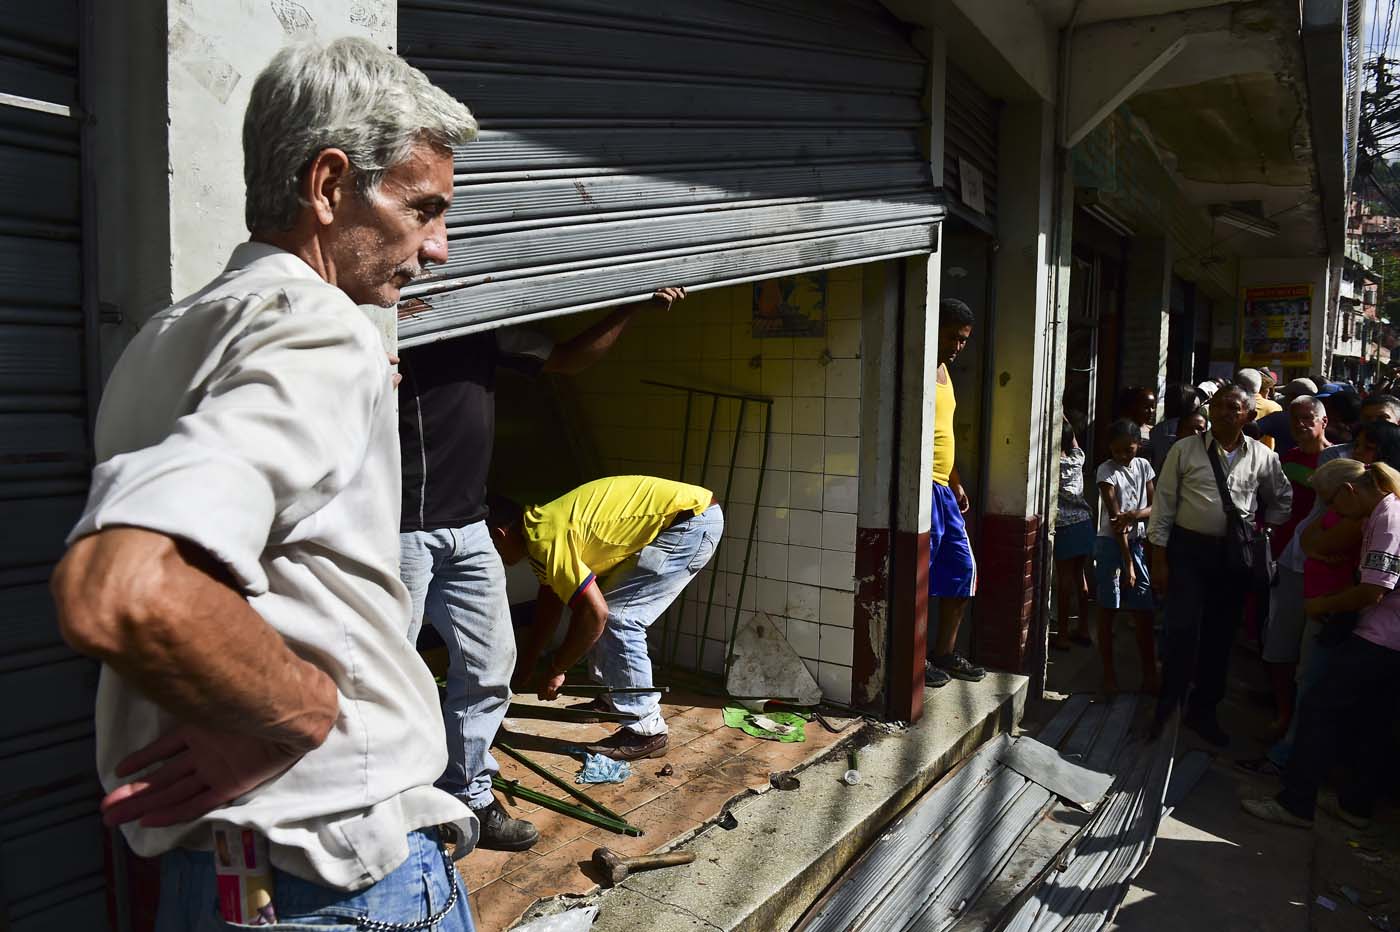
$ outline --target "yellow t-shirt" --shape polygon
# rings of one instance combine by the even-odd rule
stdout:
[[[1256,394],[1256,421],[1266,416],[1283,410],[1282,405],[1266,398],[1261,394]],[[1265,433],[1258,438],[1265,446],[1271,450],[1275,448],[1275,439]]]
[[[705,511],[713,500],[713,492],[701,487],[648,476],[624,476],[599,479],[583,485],[553,501],[527,509],[523,517],[523,531],[530,564],[541,584],[549,587],[565,604],[571,604],[593,580],[646,547],[682,513],[697,515]]]
[[[947,382],[941,382],[935,377],[935,412],[932,466],[932,475],[934,482],[944,486],[948,486],[955,456],[954,417],[956,402],[950,376],[941,365],[938,373],[947,378]]]

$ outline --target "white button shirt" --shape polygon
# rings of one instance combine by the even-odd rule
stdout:
[[[228,566],[255,611],[284,637],[292,649],[329,673],[339,692],[339,718],[325,742],[277,778],[200,821],[167,828],[122,827],[135,852],[149,858],[174,847],[209,848],[211,819],[256,828],[269,837],[273,864],[307,880],[347,890],[365,888],[395,869],[407,856],[406,835],[419,827],[471,819],[465,804],[433,786],[447,764],[444,727],[433,678],[405,637],[410,607],[399,573],[400,459],[391,373],[375,327],[345,293],[321,280],[300,258],[270,246],[248,242],[237,247],[225,272],[201,291],[152,318],[126,349],[105,389],[96,427],[97,465],[85,511],[69,540],[114,526],[134,526],[193,541]],[[104,666],[96,708],[98,769],[108,791],[125,782],[115,776],[115,763],[171,729],[177,722]]]
[[[1147,537],[1156,546],[1166,546],[1173,525],[1205,535],[1223,537],[1226,533],[1226,521],[1217,484],[1208,452],[1208,444],[1215,445],[1214,437],[1208,432],[1204,437],[1188,436],[1177,441],[1168,453],[1157,482]],[[1243,435],[1232,459],[1220,450],[1218,455],[1232,501],[1250,523],[1260,508],[1267,524],[1281,524],[1289,518],[1292,501],[1292,488],[1284,474],[1277,454],[1256,440]]]

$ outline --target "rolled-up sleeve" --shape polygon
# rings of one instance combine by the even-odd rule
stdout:
[[[1292,486],[1283,471],[1281,462],[1277,454],[1269,450],[1261,450],[1263,463],[1260,469],[1259,486],[1260,506],[1264,522],[1271,525],[1281,525],[1289,519],[1292,506]]]
[[[1178,443],[1171,447],[1162,466],[1155,489],[1147,532],[1148,540],[1154,545],[1163,547],[1167,545],[1179,505],[1178,496],[1180,485],[1180,460],[1182,455],[1183,445]]]
[[[340,314],[312,311],[289,312],[269,305],[228,345],[204,386],[199,403],[159,443],[113,456],[96,467],[86,508],[68,540],[116,526],[139,527],[194,542],[227,566],[246,593],[256,596],[268,588],[260,557],[271,539],[326,504],[359,471],[366,455],[373,410],[390,383],[387,365]]]

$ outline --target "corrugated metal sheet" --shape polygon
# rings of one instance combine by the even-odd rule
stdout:
[[[79,127],[75,119],[7,106],[0,108],[0,528],[0,692],[0,705],[8,710],[0,725],[0,926],[13,930],[100,929],[106,926],[102,828],[97,811],[100,790],[95,779],[92,718],[97,666],[67,649],[59,639],[46,582],[84,499],[91,456],[86,416],[82,296]],[[0,23],[0,93],[76,108],[78,100],[78,10],[76,0],[55,0],[31,6]]]
[[[994,233],[997,213],[999,125],[1001,104],[977,86],[968,74],[949,61],[946,71],[946,115],[944,145],[944,187],[953,212]],[[985,194],[985,213],[980,213],[966,206],[961,199],[961,174],[960,161],[964,159],[970,161],[981,172]]]
[[[472,107],[484,128],[480,139],[456,153],[456,194],[448,217],[451,259],[407,292],[399,339],[406,346],[515,320],[572,312],[644,296],[665,283],[702,287],[933,250],[942,209],[919,140],[928,63],[909,45],[903,29],[874,0],[677,0],[661,5],[633,0],[546,0],[530,4],[459,0],[411,0],[400,5],[400,47],[407,58]]]

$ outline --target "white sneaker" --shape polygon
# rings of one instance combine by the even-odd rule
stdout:
[[[1286,809],[1273,797],[1253,799],[1245,799],[1241,801],[1241,807],[1247,813],[1262,820],[1292,827],[1309,829],[1313,827],[1313,821],[1298,817]]]
[[[1367,830],[1371,824],[1371,818],[1351,813],[1342,807],[1335,792],[1325,791],[1319,794],[1318,807],[1334,818],[1353,828],[1360,830]]]

